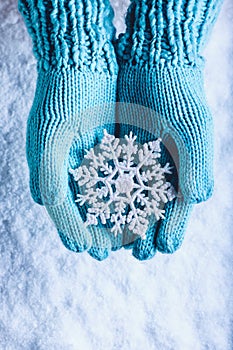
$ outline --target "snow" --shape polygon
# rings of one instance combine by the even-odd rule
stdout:
[[[206,79],[207,95],[215,120],[215,193],[209,201],[196,206],[189,224],[185,241],[181,249],[173,255],[158,254],[150,261],[140,262],[131,256],[130,251],[120,250],[101,263],[92,259],[87,253],[75,254],[64,248],[44,208],[34,203],[30,196],[28,182],[29,177],[25,154],[25,138],[26,122],[34,94],[36,75],[36,64],[31,51],[31,43],[22,19],[18,13],[16,0],[0,0],[0,160],[0,199],[0,350],[100,350],[104,349],[151,350],[229,350],[233,349],[232,328],[233,295],[232,232],[233,217],[232,164],[233,160],[232,89],[233,74],[232,69],[233,48],[232,43],[232,24],[233,6],[231,0],[226,0],[206,51]],[[127,1],[114,0],[118,31],[123,30],[123,15],[126,9]]]

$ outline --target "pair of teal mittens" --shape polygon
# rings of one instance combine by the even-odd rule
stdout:
[[[57,229],[61,240],[68,249],[77,252],[85,251],[98,260],[104,260],[111,252],[124,246],[132,249],[133,255],[140,260],[151,259],[156,252],[171,253],[180,247],[193,205],[209,198],[213,190],[213,128],[212,117],[206,101],[203,83],[203,71],[204,61],[201,54],[219,12],[222,0],[131,0],[126,19],[126,32],[115,41],[115,29],[112,24],[113,12],[108,0],[19,0],[19,8],[33,41],[33,50],[37,60],[38,77],[35,96],[27,124],[27,158],[30,171],[30,189],[34,201],[45,206]],[[153,181],[153,171],[157,173],[157,189]],[[158,207],[158,195],[164,204],[162,209]],[[159,145],[159,137],[164,144]],[[81,191],[86,184],[86,192]],[[153,212],[158,214],[147,216]]]

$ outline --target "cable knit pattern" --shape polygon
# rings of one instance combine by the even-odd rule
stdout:
[[[118,83],[118,101],[128,103],[145,106],[155,111],[155,125],[162,129],[156,131],[162,138],[167,134],[174,140],[178,153],[179,198],[166,205],[165,220],[157,223],[149,229],[146,241],[138,240],[134,245],[133,254],[140,259],[147,259],[152,257],[157,249],[163,252],[171,253],[179,247],[183,239],[185,229],[193,204],[206,200],[210,197],[213,191],[213,125],[211,113],[207,104],[204,89],[203,76],[204,60],[200,53],[206,44],[220,9],[223,0],[131,0],[126,19],[126,32],[120,35],[116,45],[119,66]],[[132,124],[132,117],[124,114],[123,120]]]
[[[111,248],[111,242],[110,238],[103,229],[98,227],[87,230],[84,226],[86,211],[74,202],[79,189],[74,186],[69,176],[69,167],[78,167],[84,158],[85,151],[95,146],[100,140],[103,133],[103,128],[107,128],[113,134],[115,121],[114,106],[116,98],[117,65],[114,48],[111,42],[115,32],[112,22],[113,12],[107,0],[19,0],[19,8],[24,18],[33,42],[33,49],[38,62],[38,77],[34,100],[30,113],[27,126],[27,158],[30,171],[30,188],[33,199],[40,204],[44,204],[56,226],[63,243],[68,248],[76,252],[81,252],[88,249],[89,253],[96,259],[101,260],[107,257]]]
[[[107,0],[84,0],[80,1],[70,0],[19,0],[19,10],[24,18],[33,41],[33,45],[34,53],[38,61],[38,67],[47,70],[52,66],[57,68],[70,66],[71,65],[82,71],[88,68],[92,71],[108,71],[113,74],[117,72],[114,62],[114,52],[110,41],[115,33],[112,24],[112,10]]]
[[[201,51],[206,44],[211,30],[219,12],[223,0],[131,0],[131,4],[127,12],[126,23],[127,28],[126,33],[120,35],[117,46],[118,54],[118,59],[124,61],[129,61],[133,64],[143,63],[153,67],[155,64],[176,66],[189,65],[196,65],[200,59]]]

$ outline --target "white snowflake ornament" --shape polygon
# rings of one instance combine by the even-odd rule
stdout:
[[[82,193],[78,194],[76,201],[81,205],[88,204],[88,210],[85,224],[88,226],[101,224],[111,223],[111,232],[116,236],[123,233],[124,226],[128,224],[128,229],[134,234],[139,236],[145,240],[150,217],[154,215],[157,220],[164,218],[164,212],[163,207],[165,203],[172,200],[177,196],[172,185],[166,181],[165,174],[171,174],[171,169],[168,162],[163,168],[158,161],[161,155],[160,143],[161,139],[149,142],[142,145],[136,143],[136,136],[131,132],[122,139],[119,139],[104,130],[104,136],[98,148],[92,149],[85,155],[85,161],[86,163],[75,169],[70,169],[70,172],[78,183]]]

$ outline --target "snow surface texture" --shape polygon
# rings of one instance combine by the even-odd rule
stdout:
[[[25,155],[25,138],[26,122],[33,97],[36,79],[36,66],[31,49],[31,43],[22,19],[18,13],[16,0],[0,0],[0,178],[1,187],[0,194],[0,247],[1,251],[0,266],[0,350],[100,350],[104,349],[151,350],[233,350],[232,330],[233,322],[232,313],[233,277],[232,250],[233,200],[232,179],[233,175],[232,104],[233,61],[232,28],[233,5],[232,0],[226,0],[206,52],[206,77],[207,95],[215,120],[215,195],[207,202],[196,206],[189,224],[185,241],[181,249],[173,255],[158,254],[149,262],[139,262],[123,249],[114,253],[105,261],[101,263],[93,259],[86,253],[78,255],[65,249],[60,240],[55,229],[44,208],[34,204],[29,194],[28,171]],[[116,23],[119,32],[124,29],[123,18],[128,1],[112,0],[116,13]]]

